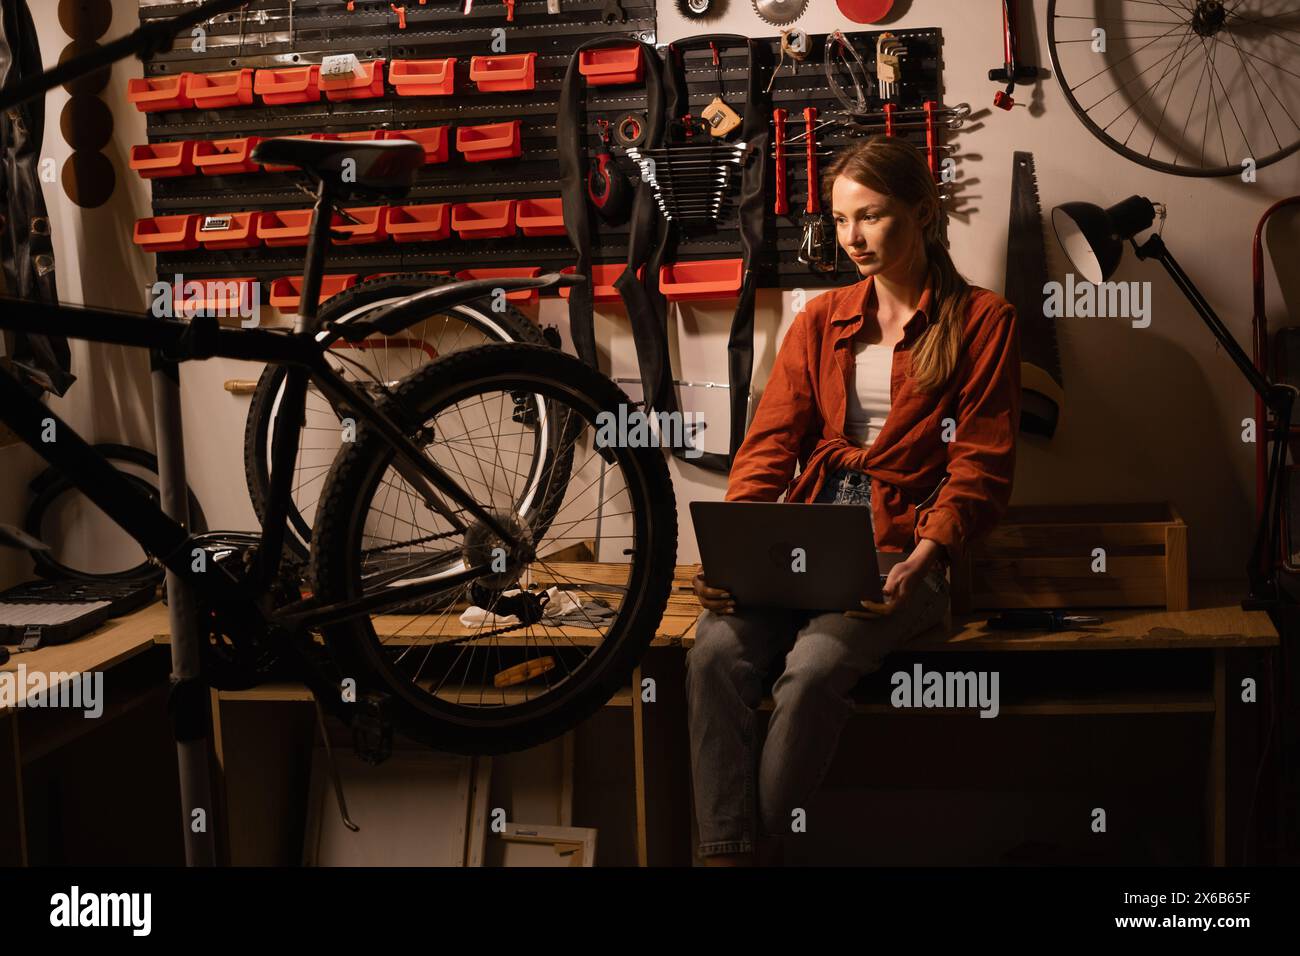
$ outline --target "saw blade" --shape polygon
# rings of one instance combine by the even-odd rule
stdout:
[[[808,0],[750,0],[757,15],[766,22],[775,26],[785,26],[799,19],[806,10]]]
[[[1013,172],[1006,269],[1005,297],[1016,309],[1019,322],[1019,343],[1021,355],[1022,409],[1022,430],[1050,437],[1054,433],[1064,399],[1056,320],[1044,314],[1044,288],[1048,280],[1043,228],[1033,153],[1016,151],[1013,156]]]

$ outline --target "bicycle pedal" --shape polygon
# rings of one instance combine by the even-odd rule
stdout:
[[[358,758],[371,765],[377,765],[388,759],[392,754],[393,722],[389,695],[369,692],[362,695],[356,705],[357,709],[352,721],[354,751]]]

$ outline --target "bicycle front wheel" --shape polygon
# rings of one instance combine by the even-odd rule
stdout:
[[[339,457],[327,480],[313,533],[312,586],[322,606],[382,596],[385,607],[321,629],[341,680],[352,677],[358,691],[387,694],[398,733],[442,750],[477,754],[502,753],[531,747],[562,734],[599,708],[627,681],[663,617],[674,571],[677,529],[675,498],[660,449],[609,439],[608,422],[628,420],[633,404],[615,384],[577,359],[556,350],[523,345],[491,345],[455,353],[416,372],[392,396],[409,418],[424,423],[417,444],[480,505],[514,533],[521,545],[515,550],[460,508],[453,522],[416,491],[394,464],[394,451],[368,429]],[[406,593],[437,578],[484,566],[490,568],[433,607],[413,600]],[[546,434],[562,436],[558,455]]]

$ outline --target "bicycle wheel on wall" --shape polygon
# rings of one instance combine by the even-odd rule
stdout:
[[[676,505],[663,453],[655,447],[627,447],[597,439],[601,421],[625,420],[633,404],[615,384],[580,361],[556,350],[514,345],[492,345],[455,353],[426,367],[407,380],[392,399],[426,424],[420,440],[425,452],[481,504],[528,542],[524,553],[504,555],[492,573],[458,589],[456,599],[440,610],[401,605],[401,587],[485,563],[498,540],[475,520],[459,532],[428,506],[393,467],[393,451],[368,433],[341,454],[325,485],[313,542],[312,590],[325,605],[392,592],[393,606],[321,629],[340,676],[356,679],[358,691],[387,693],[399,733],[439,749],[463,753],[499,753],[528,748],[563,733],[599,708],[626,682],[662,618],[672,580],[677,538]],[[548,446],[534,434],[540,426],[564,435],[560,470],[537,468],[533,458]],[[528,504],[560,487],[559,500],[539,511]],[[520,415],[520,396],[528,396],[530,412]]]
[[[1184,176],[1229,176],[1273,164],[1300,148],[1300,4],[1286,0],[1049,0],[1047,15],[1048,44],[1055,74],[1071,107],[1086,127],[1112,150],[1148,168]]]
[[[521,342],[541,345],[547,342],[536,325],[510,306],[500,313],[477,301],[422,319],[397,336],[376,336],[354,345],[338,338],[331,342],[328,358],[334,369],[373,396],[382,395],[404,377],[441,355],[488,342]],[[306,417],[294,474],[287,541],[303,558],[308,553],[316,506],[327,474],[345,437],[338,413],[314,387],[309,387],[306,400]],[[261,375],[251,401],[245,432],[245,473],[251,499],[258,521],[265,521],[270,484],[270,452],[275,418],[287,371],[284,366],[268,365]],[[412,274],[388,277],[363,283],[327,301],[321,309],[323,323],[349,319],[452,280],[444,277]]]

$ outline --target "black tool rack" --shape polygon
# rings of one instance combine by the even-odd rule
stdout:
[[[775,160],[769,150],[764,233],[767,240],[759,258],[763,287],[792,288],[808,284],[833,285],[858,281],[859,277],[851,262],[841,255],[839,272],[829,275],[815,274],[797,260],[802,233],[800,222],[807,198],[805,138],[786,146],[789,214],[775,214]],[[789,114],[786,126],[786,141],[804,132],[803,108],[816,107],[821,120],[828,112],[844,110],[828,84],[822,64],[827,34],[810,35],[810,57],[792,69],[789,55],[778,69],[769,94],[771,108],[785,108]],[[943,104],[942,61],[942,32],[937,29],[890,30],[909,50],[903,65],[903,81],[893,101],[899,111],[920,109],[927,100]],[[735,204],[712,233],[679,235],[675,257],[678,261],[739,258],[742,253]],[[697,116],[719,91],[712,50],[706,46],[682,51],[691,114]],[[725,102],[743,116],[747,87],[746,68],[748,57],[744,46],[718,46]],[[870,134],[826,125],[818,131],[818,151],[832,150]],[[846,32],[874,80],[876,40],[882,31]],[[905,129],[896,133],[925,152],[925,129]],[[774,69],[780,60],[780,39],[767,39]],[[884,108],[878,96],[867,96],[867,108],[874,113]],[[830,157],[818,156],[819,171]],[[761,87],[766,87],[771,74],[761,76]],[[739,139],[739,129],[726,140]],[[940,126],[939,145],[944,140]]]
[[[545,0],[518,0],[510,23],[502,0],[477,0],[468,16],[460,14],[461,0],[431,0],[423,6],[407,0],[405,30],[387,2],[358,2],[350,13],[344,0],[296,0],[290,27],[288,0],[252,0],[245,12],[222,16],[208,27],[205,53],[192,52],[189,36],[178,38],[174,48],[145,60],[145,77],[307,65],[333,54],[354,52],[361,61],[457,57],[454,96],[400,98],[388,85],[382,98],[282,106],[252,105],[218,109],[171,110],[147,114],[150,145],[188,139],[207,139],[486,124],[521,119],[522,157],[488,162],[465,162],[453,147],[448,162],[423,166],[406,203],[560,196],[554,124],[562,81],[576,47],[597,35],[621,35],[654,43],[654,0],[621,0],[626,21],[603,23],[604,0],[563,0],[561,14],[547,14]],[[453,238],[431,243],[335,245],[329,251],[326,273],[360,275],[482,266],[562,268],[575,258],[566,236],[462,240]],[[227,176],[196,175],[152,180],[154,216],[308,208],[312,202],[301,190],[303,174],[262,172]],[[157,273],[166,280],[179,273],[190,279],[238,276],[264,280],[302,274],[304,247],[158,252]],[[470,56],[495,54],[491,42],[503,28],[507,54],[537,52],[535,88],[528,92],[483,93],[468,80]],[[642,85],[588,88],[589,108],[613,115],[647,108]],[[142,20],[173,16],[187,8],[182,4],[141,6]],[[626,226],[611,229],[610,241],[625,248]]]

